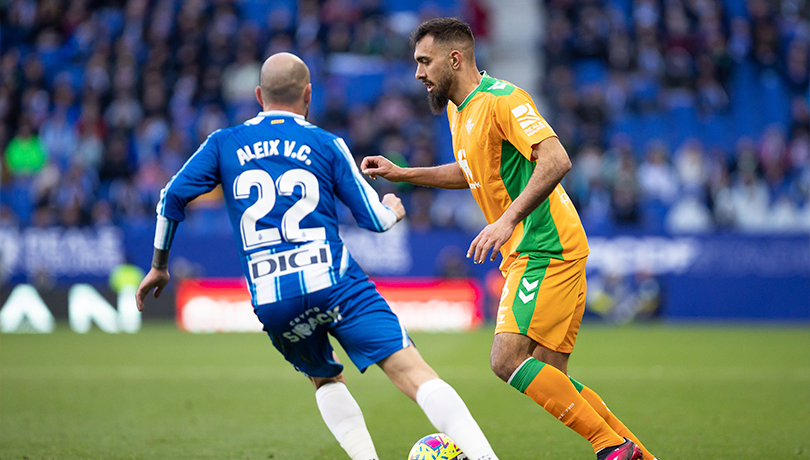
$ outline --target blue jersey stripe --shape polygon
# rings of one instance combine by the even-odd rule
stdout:
[[[379,202],[379,198],[376,192],[361,175],[348,148],[343,139],[336,138],[335,143],[345,159],[348,163],[354,179],[369,215],[375,226],[375,230],[379,232],[385,231],[389,229],[397,222],[395,213],[386,206]],[[374,199],[369,198],[374,196]]]
[[[154,243],[154,247],[163,250],[170,250],[177,227],[177,222],[162,215],[158,215]]]

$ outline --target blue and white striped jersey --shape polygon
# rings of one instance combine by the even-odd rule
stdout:
[[[242,267],[249,286],[254,305],[266,304],[316,291],[334,285],[349,266],[351,259],[339,235],[335,197],[347,205],[361,227],[378,232],[386,231],[396,223],[396,214],[380,202],[378,195],[361,175],[348,148],[342,139],[307,122],[302,116],[282,111],[264,112],[240,125],[213,132],[164,188],[157,207],[158,219],[154,247],[169,250],[178,223],[185,218],[185,208],[188,202],[222,184],[225,201],[239,250]]]

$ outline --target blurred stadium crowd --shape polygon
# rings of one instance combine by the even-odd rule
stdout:
[[[489,37],[487,9],[477,2],[427,4],[412,12],[395,1],[363,0],[123,0],[115,1],[11,0],[0,5],[0,178],[0,226],[80,226],[152,222],[160,189],[211,131],[247,120],[260,110],[252,95],[262,60],[276,51],[294,51],[310,65],[315,93],[310,121],[346,138],[356,157],[382,153],[403,164],[425,166],[452,161],[450,149],[438,141],[447,119],[429,114],[424,88],[415,80],[408,34],[423,18],[456,13],[471,23],[481,51],[478,68],[487,69],[484,52]],[[808,79],[810,23],[806,0],[723,0],[551,0],[545,3],[547,21],[542,28],[545,103],[533,96],[569,151],[575,167],[564,182],[589,232],[639,228],[651,231],[807,231],[810,227],[810,125]],[[417,188],[397,188],[405,197],[413,229],[456,227],[478,231],[483,219],[468,195]],[[221,199],[215,195],[203,201],[216,208]],[[396,187],[377,180],[382,192]]]
[[[558,134],[574,157],[574,169],[564,184],[580,210],[587,229],[628,226],[654,230],[701,232],[723,229],[760,232],[807,231],[810,227],[810,113],[808,109],[808,68],[810,26],[808,2],[801,0],[764,1],[702,0],[549,0],[544,49],[547,67],[544,89],[549,103],[548,113]]]

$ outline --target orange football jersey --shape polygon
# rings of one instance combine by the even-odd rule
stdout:
[[[508,82],[490,77],[484,71],[480,84],[458,107],[449,102],[447,112],[453,139],[454,155],[468,182],[472,193],[489,223],[495,222],[523,190],[534,170],[535,162],[532,153],[533,147],[545,139],[556,135],[537,110],[529,94]],[[587,239],[578,214],[562,186],[558,184],[550,196],[516,226],[511,238],[500,249],[503,261],[500,267],[504,273],[515,258],[522,254],[533,253],[555,259],[572,260],[581,258],[589,254]]]

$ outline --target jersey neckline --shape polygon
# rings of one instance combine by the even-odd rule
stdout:
[[[298,119],[305,120],[305,118],[303,115],[292,112],[281,110],[272,110],[268,111],[262,111],[258,113],[258,116],[282,116],[298,118]]]
[[[475,94],[479,92],[483,85],[485,80],[492,77],[489,77],[485,70],[480,73],[481,77],[482,76],[481,80],[474,90],[469,94],[459,106],[457,106],[457,111],[460,111],[471,101]]]

